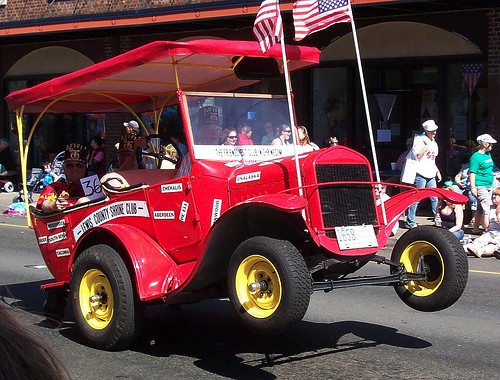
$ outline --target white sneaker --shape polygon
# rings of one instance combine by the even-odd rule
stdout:
[[[482,255],[476,247],[472,246],[467,246],[467,251],[474,255],[475,256],[481,259]]]

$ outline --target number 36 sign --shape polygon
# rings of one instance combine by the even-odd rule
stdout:
[[[102,190],[102,186],[100,181],[97,175],[93,175],[88,177],[83,178],[80,180],[85,196],[93,200],[98,199],[104,197]]]

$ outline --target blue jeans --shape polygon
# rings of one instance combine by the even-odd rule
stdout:
[[[463,236],[465,235],[463,230],[458,230],[460,231],[451,232],[459,239],[457,240],[461,240],[465,237]]]
[[[470,190],[470,187],[468,186],[464,189],[459,188],[456,184],[455,184],[451,186],[454,191],[461,194],[466,195],[469,199],[470,208],[472,211],[476,211],[477,207],[477,197],[473,196]]]
[[[426,178],[418,174],[417,173],[415,180],[415,188],[437,188],[436,177],[430,178]],[[414,227],[417,225],[415,221],[417,209],[419,202],[415,202],[408,208],[407,215],[406,225],[409,227]],[[435,215],[437,210],[438,204],[438,197],[430,197],[431,205],[433,214]]]

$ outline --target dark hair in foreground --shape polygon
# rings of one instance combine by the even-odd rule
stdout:
[[[31,379],[44,380],[59,380],[68,379],[69,377],[59,360],[55,356],[43,340],[17,322],[12,311],[5,303],[0,301],[0,380],[27,380]]]

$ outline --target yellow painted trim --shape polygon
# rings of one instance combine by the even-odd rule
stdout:
[[[470,273],[488,274],[496,275],[500,275],[500,272],[487,271],[479,270],[469,270]]]
[[[3,223],[2,222],[1,227],[13,227],[26,229],[30,229],[30,226],[26,225],[21,225],[11,224]]]

